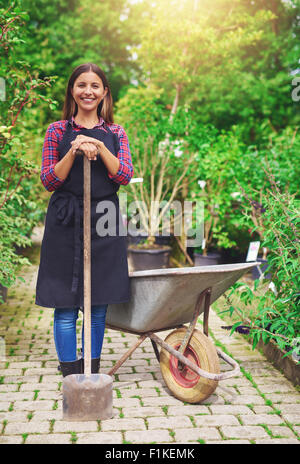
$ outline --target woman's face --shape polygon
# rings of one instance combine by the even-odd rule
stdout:
[[[73,97],[78,106],[78,110],[89,111],[96,111],[99,104],[106,95],[108,90],[106,86],[104,89],[101,78],[95,73],[91,71],[85,72],[79,75],[75,81],[73,87],[71,91]]]

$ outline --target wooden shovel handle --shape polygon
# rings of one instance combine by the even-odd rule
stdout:
[[[84,151],[80,149],[77,149],[75,152],[76,156],[84,156]],[[100,155],[100,151],[98,149],[97,154],[98,155]]]
[[[83,208],[83,238],[84,242],[83,251],[83,264],[84,286],[84,372],[87,376],[91,374],[91,167],[89,159],[84,155],[83,172],[84,189]]]

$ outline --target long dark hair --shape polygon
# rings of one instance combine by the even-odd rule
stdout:
[[[78,109],[77,105],[72,95],[71,90],[73,87],[76,80],[82,73],[91,71],[98,75],[102,81],[104,89],[106,86],[108,90],[106,95],[98,106],[97,111],[98,117],[102,117],[106,123],[113,123],[113,102],[110,87],[107,79],[103,71],[96,65],[92,63],[86,63],[76,67],[72,73],[69,79],[67,87],[66,92],[63,110],[63,116],[62,116],[64,120],[69,120],[72,116],[76,116]]]

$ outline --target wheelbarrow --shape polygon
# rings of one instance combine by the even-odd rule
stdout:
[[[107,374],[112,376],[143,342],[146,338],[150,338],[165,383],[175,397],[185,402],[192,403],[199,403],[203,401],[213,393],[217,387],[219,381],[238,375],[240,371],[238,363],[214,345],[209,336],[209,307],[215,301],[244,274],[259,263],[254,262],[233,264],[138,271],[130,273],[131,293],[131,299],[128,303],[109,305],[107,313],[106,325],[108,328],[138,335],[138,340],[117,362]],[[231,366],[231,370],[220,372],[220,358]],[[199,317],[203,312],[203,332],[195,328]],[[167,331],[173,329],[163,341],[155,332]],[[157,345],[161,347],[160,352]]]

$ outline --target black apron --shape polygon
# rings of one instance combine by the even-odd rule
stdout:
[[[83,156],[77,156],[66,180],[51,196],[46,216],[44,234],[41,247],[40,262],[36,290],[36,304],[45,307],[79,307],[83,308]],[[125,233],[119,209],[119,203],[117,192],[120,186],[109,178],[107,170],[99,154],[96,161],[91,161],[91,304],[96,305],[122,303],[130,300],[130,291]],[[71,121],[68,121],[67,127],[62,140],[58,147],[60,160],[71,149],[71,142],[80,134],[95,138],[104,142],[105,146],[117,157],[119,149],[119,139],[106,125],[107,132],[101,129],[83,129],[79,131],[73,130]],[[99,223],[101,229],[106,228],[109,234],[105,236],[106,230],[99,236]]]

